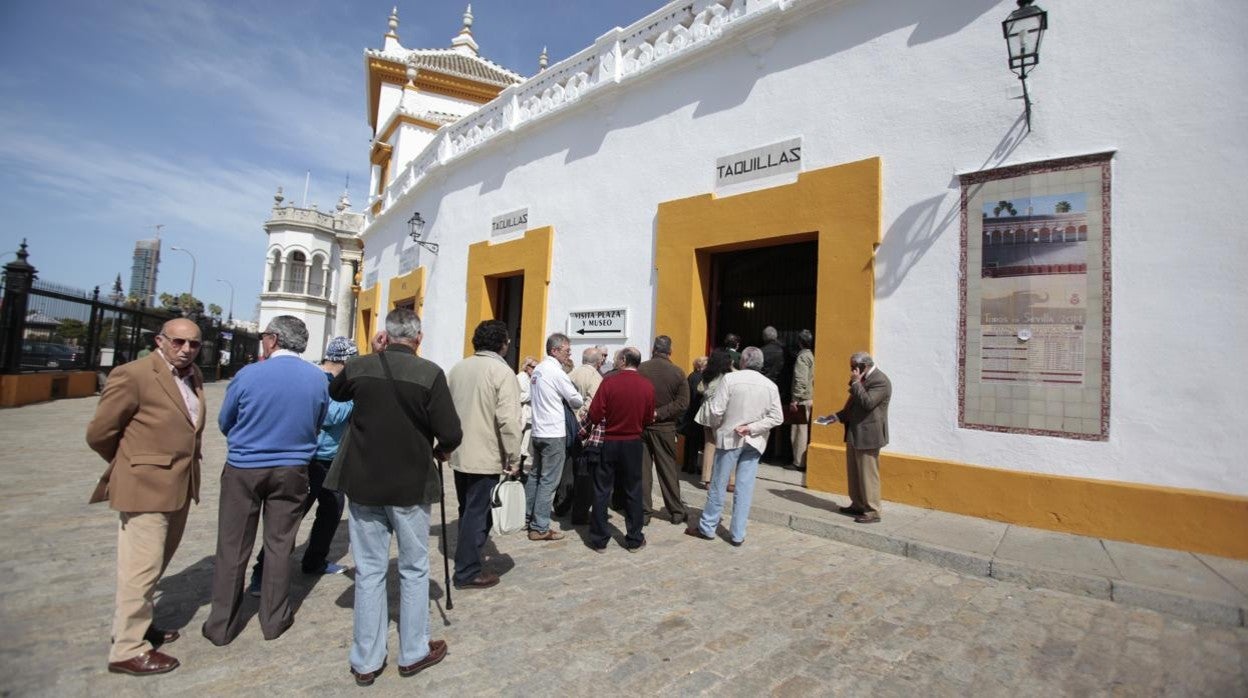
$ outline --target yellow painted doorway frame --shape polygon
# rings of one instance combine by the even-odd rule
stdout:
[[[802,173],[794,183],[724,198],[708,194],[660,203],[656,225],[657,298],[655,333],[672,336],[676,364],[687,367],[708,343],[712,254],[814,240],[818,242],[816,317],[814,326],[816,379],[814,414],[825,414],[840,408],[845,398],[844,381],[848,375],[848,356],[858,350],[873,351],[874,252],[882,237],[882,165],[879,157]],[[811,429],[807,485],[817,490],[845,492],[843,429],[838,427]],[[759,317],[760,328],[769,320]]]
[[[473,354],[471,338],[476,327],[481,321],[496,319],[494,311],[496,305],[499,279],[524,274],[521,319],[521,343],[518,349],[518,357],[529,355],[540,358],[544,356],[547,316],[547,299],[551,276],[554,232],[552,227],[546,226],[526,231],[522,237],[499,243],[484,241],[470,245],[468,252],[467,277],[467,306],[465,322],[464,356]]]

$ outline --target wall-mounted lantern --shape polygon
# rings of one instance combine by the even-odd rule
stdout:
[[[439,245],[422,239],[425,226],[425,222],[419,212],[415,212],[408,222],[410,232],[410,236],[415,243],[435,254],[439,252]]]
[[[1047,27],[1047,12],[1033,4],[1035,0],[1017,0],[1018,7],[1002,23],[1003,33],[1006,40],[1009,56],[1009,66],[1022,82],[1027,130],[1030,132],[1031,105],[1026,80],[1029,73],[1039,63],[1041,42]]]

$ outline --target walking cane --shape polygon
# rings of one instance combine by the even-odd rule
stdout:
[[[440,492],[441,534],[441,544],[444,563],[444,574],[446,594],[446,602],[445,607],[448,611],[453,609],[453,603],[451,593],[451,579],[450,575],[447,538],[447,529],[445,507],[445,483],[443,475],[443,468],[444,458],[438,457],[438,471],[440,483]]]

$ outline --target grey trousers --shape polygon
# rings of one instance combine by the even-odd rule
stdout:
[[[211,609],[203,628],[203,635],[215,645],[227,645],[242,631],[245,619],[241,612],[245,577],[261,513],[264,519],[263,548],[268,563],[262,578],[259,621],[265,640],[278,638],[294,621],[289,599],[290,558],[301,519],[301,507],[308,490],[308,466],[284,466],[265,468],[238,468],[226,463],[221,476],[218,524],[218,537],[212,585]]]

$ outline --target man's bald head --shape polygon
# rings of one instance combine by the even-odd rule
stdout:
[[[201,331],[197,324],[186,318],[178,318],[167,321],[163,326],[156,338],[157,346],[164,358],[176,368],[183,369],[193,364],[199,352],[201,344]]]

